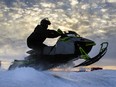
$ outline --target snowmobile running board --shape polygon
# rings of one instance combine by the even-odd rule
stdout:
[[[74,66],[75,67],[83,66],[87,66],[92,64],[98,61],[106,54],[108,45],[108,42],[103,42],[101,45],[100,51],[99,51],[98,55],[94,56],[96,57],[90,58],[87,60],[83,62],[78,65]]]

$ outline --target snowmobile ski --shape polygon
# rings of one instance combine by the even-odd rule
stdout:
[[[92,64],[98,61],[106,54],[108,45],[108,42],[103,42],[101,45],[100,51],[99,51],[98,55],[94,56],[96,57],[90,58],[87,60],[83,62],[78,65],[74,66],[75,67],[83,66],[87,66]],[[105,46],[105,47],[104,48],[104,46]]]

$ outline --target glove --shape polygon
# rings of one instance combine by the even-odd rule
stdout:
[[[57,30],[57,31],[60,35],[63,34],[63,31],[60,29]]]

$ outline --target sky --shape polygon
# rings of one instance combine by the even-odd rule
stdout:
[[[116,9],[116,4],[115,0],[108,0],[111,2],[109,3],[104,1],[109,1],[107,0],[0,0],[0,60],[5,62],[9,61],[13,61],[15,59],[23,59],[26,55],[27,57],[26,51],[30,49],[26,47],[26,40],[28,36],[32,33],[37,24],[39,24],[40,20],[46,17],[48,17],[52,24],[49,28],[50,29],[58,30],[59,28],[64,31],[67,30],[73,30],[75,31],[82,36],[90,39],[95,41],[98,45],[95,47],[90,55],[95,55],[99,48],[100,43],[104,42],[105,41],[109,42],[108,52],[107,53],[104,57],[104,58],[99,61],[96,65],[110,66],[114,66],[116,65],[115,60],[116,62],[116,54],[115,50],[116,46],[115,47],[116,41],[115,42],[116,36]],[[46,44],[52,45],[54,44],[54,40],[48,40],[47,39]],[[52,42],[52,43],[49,42],[53,41]]]
[[[116,0],[107,0],[110,2],[116,2]]]

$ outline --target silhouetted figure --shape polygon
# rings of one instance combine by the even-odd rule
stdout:
[[[53,30],[46,29],[49,27],[47,26],[51,24],[51,23],[47,18],[43,18],[45,19],[41,20],[40,25],[37,25],[34,31],[27,39],[27,46],[32,49],[37,50],[42,50],[46,45],[42,43],[44,42],[46,38],[54,38],[60,36],[60,35],[57,31]]]

